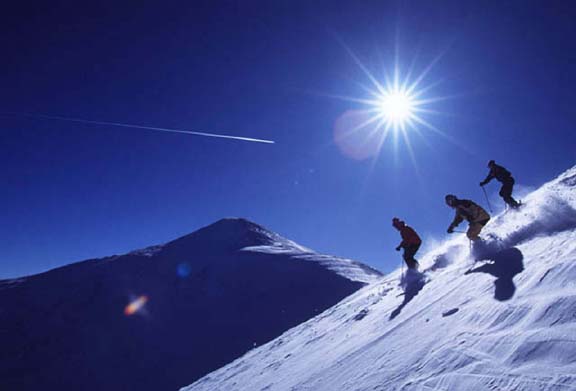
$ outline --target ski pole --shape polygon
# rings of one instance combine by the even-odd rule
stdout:
[[[490,202],[485,189],[483,185],[482,188],[482,189],[484,193],[490,213],[493,213]]]
[[[471,240],[469,240],[470,248],[469,252],[471,257],[472,257],[474,261],[474,266],[478,260],[477,261],[476,257],[473,252],[473,241]]]

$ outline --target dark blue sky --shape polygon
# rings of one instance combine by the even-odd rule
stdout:
[[[446,192],[484,202],[478,183],[485,177],[487,160],[495,159],[511,170],[522,187],[536,187],[575,164],[576,124],[576,11],[570,2],[510,1],[499,2],[429,1],[280,1],[68,2],[52,1],[3,10],[0,20],[0,111],[34,113],[229,134],[276,140],[274,145],[260,144],[123,128],[0,115],[0,169],[2,217],[0,228],[0,278],[34,273],[82,259],[105,256],[171,240],[227,216],[244,216],[313,249],[360,260],[387,272],[399,264],[398,234],[391,226],[391,217],[402,217],[429,241],[442,238],[453,214],[442,202]],[[393,68],[395,47],[398,42],[401,70],[413,63],[416,74],[442,54],[422,84],[443,81],[425,93],[427,97],[452,96],[427,106],[444,114],[424,118],[458,143],[425,128],[408,133],[416,159],[416,170],[404,142],[386,143],[375,160],[358,161],[343,155],[333,141],[334,123],[345,112],[363,106],[324,95],[368,96],[359,83],[370,84],[366,76],[343,47],[344,42],[379,79]],[[497,194],[498,187],[492,183],[487,190]]]

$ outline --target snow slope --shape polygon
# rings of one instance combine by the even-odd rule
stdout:
[[[244,219],[225,219],[164,245],[154,246],[124,255],[80,262],[37,275],[13,280],[0,281],[0,390],[20,391],[35,390],[77,390],[90,391],[113,390],[175,390],[228,363],[253,347],[268,342],[287,330],[311,318],[382,275],[368,267],[348,260],[317,254],[256,224]]]
[[[482,261],[474,263],[465,236],[454,237],[420,259],[424,274],[411,274],[404,279],[406,294],[399,285],[400,271],[395,272],[355,293],[330,309],[192,384],[184,391],[333,390],[406,390],[507,390],[561,391],[576,390],[576,166],[528,196],[522,209],[501,214],[492,220],[482,233],[489,244],[474,252]]]

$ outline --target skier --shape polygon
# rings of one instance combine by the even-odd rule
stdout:
[[[501,166],[496,164],[494,160],[489,160],[488,167],[490,170],[487,176],[480,184],[481,187],[485,185],[495,178],[503,184],[499,192],[499,194],[504,200],[511,208],[518,208],[520,205],[512,196],[513,187],[515,182],[513,178],[508,170]]]
[[[490,215],[481,207],[472,201],[463,199],[462,200],[453,195],[450,194],[445,196],[445,201],[447,205],[454,209],[456,213],[454,218],[447,231],[449,233],[453,233],[455,228],[465,219],[469,222],[469,227],[466,233],[468,238],[473,241],[479,240],[479,234],[483,227],[487,224],[490,219]]]
[[[419,249],[421,245],[421,240],[417,233],[411,227],[406,225],[405,222],[395,217],[394,217],[392,221],[393,227],[397,229],[400,233],[402,238],[402,242],[396,247],[396,251],[400,251],[401,248],[404,248],[403,258],[407,265],[408,269],[418,269],[418,262],[414,258],[414,256]]]

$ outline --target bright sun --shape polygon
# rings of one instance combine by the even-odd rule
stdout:
[[[334,96],[338,98],[361,104],[363,107],[352,109],[340,116],[335,125],[335,134],[336,142],[343,153],[356,159],[364,159],[378,156],[387,140],[392,141],[394,150],[398,151],[398,142],[403,141],[414,164],[416,159],[412,147],[411,139],[413,135],[424,136],[422,129],[428,129],[452,141],[450,137],[430,123],[427,117],[440,113],[428,105],[443,100],[449,97],[430,96],[430,91],[441,81],[431,82],[425,82],[433,66],[443,55],[438,56],[417,75],[414,71],[414,61],[406,72],[401,72],[397,54],[392,69],[384,73],[383,78],[376,78],[352,51],[345,46],[347,51],[368,79],[369,84],[358,83],[368,95],[364,97]]]
[[[415,108],[415,103],[409,93],[399,90],[395,90],[386,92],[379,100],[379,109],[387,122],[391,122],[394,126],[402,125],[410,119],[414,113],[413,112]]]

